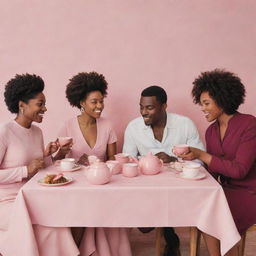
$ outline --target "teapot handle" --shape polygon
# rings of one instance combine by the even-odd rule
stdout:
[[[139,163],[139,162],[137,158],[132,156],[129,157],[129,162],[134,163],[140,164]]]

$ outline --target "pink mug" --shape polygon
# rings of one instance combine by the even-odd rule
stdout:
[[[138,164],[134,163],[124,163],[123,166],[122,172],[125,177],[133,177],[137,176],[139,171],[138,170]]]

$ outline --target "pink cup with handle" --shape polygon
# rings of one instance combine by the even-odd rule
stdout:
[[[185,144],[180,144],[178,145],[174,145],[172,149],[172,152],[176,155],[178,156],[183,154],[187,154],[189,151],[189,145]]]
[[[64,146],[72,142],[73,141],[72,137],[58,137],[58,142],[60,146]]]
[[[112,175],[118,174],[121,173],[122,169],[122,165],[116,160],[110,160],[106,162],[107,165],[110,170]]]
[[[130,161],[129,154],[124,153],[121,153],[114,155],[115,159],[121,164],[128,163]]]

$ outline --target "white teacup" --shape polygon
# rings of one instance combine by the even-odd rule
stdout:
[[[175,162],[174,163],[174,169],[176,169],[178,171],[182,171],[182,170],[184,163],[177,161]]]
[[[72,170],[75,166],[75,159],[73,158],[65,158],[60,161],[60,166],[62,170]]]
[[[187,163],[189,164],[184,164],[182,168],[183,174],[183,176],[189,178],[193,178],[197,176],[200,172],[200,166],[202,166],[198,163]]]

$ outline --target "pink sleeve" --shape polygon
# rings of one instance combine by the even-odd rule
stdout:
[[[250,123],[246,130],[241,136],[240,143],[237,150],[235,159],[231,160],[227,160],[220,157],[212,156],[212,160],[209,166],[210,170],[213,172],[225,175],[225,176],[230,177],[236,179],[243,179],[248,173],[252,167],[256,160],[256,121]]]
[[[117,141],[117,137],[115,132],[112,126],[110,126],[109,135],[108,144],[112,144],[116,142]]]
[[[0,172],[0,184],[8,184],[12,183],[21,182],[23,178],[27,178],[28,174],[27,171],[27,167],[25,166],[20,166],[22,167],[18,167],[6,169],[1,169]]]
[[[26,166],[19,166],[21,167],[17,167],[5,169],[0,169],[0,184],[8,184],[22,181],[22,179],[27,177],[28,175]],[[5,153],[7,148],[7,144],[9,144],[5,141],[5,137],[3,136],[1,136],[0,141],[0,164],[1,164],[4,158]]]

